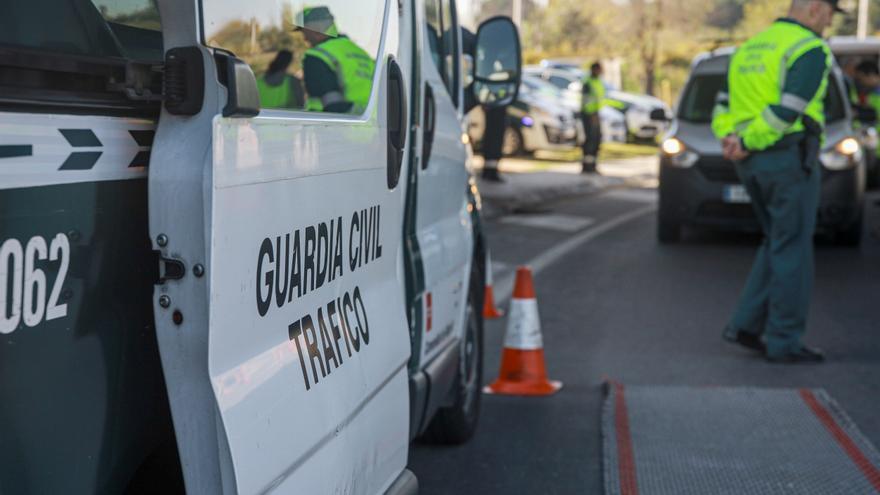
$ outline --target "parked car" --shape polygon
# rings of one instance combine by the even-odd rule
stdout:
[[[672,113],[671,109],[661,100],[653,96],[636,94],[617,91],[610,91],[607,96],[613,106],[623,112],[626,118],[628,132],[630,137],[636,139],[653,141],[668,130]]]
[[[539,78],[543,81],[557,90],[556,98],[561,100],[565,106],[571,110],[576,117],[580,121],[582,94],[582,74],[570,69],[529,67],[524,69],[525,78]],[[603,142],[626,142],[628,135],[625,115],[619,110],[610,106],[604,106],[600,112],[600,118],[602,129]],[[578,145],[582,144],[585,137],[583,133],[583,126],[579,121],[580,134]]]
[[[502,108],[514,100],[520,73],[518,30],[509,18],[495,17],[483,23],[466,51],[452,0],[330,0],[296,15],[293,3],[216,0],[62,0],[49,2],[18,2],[0,17],[0,95],[0,406],[0,494],[182,493],[201,494],[317,494],[414,495],[419,484],[407,467],[409,444],[417,436],[436,443],[465,443],[478,425],[482,378],[482,310],[487,255],[462,119],[471,101]],[[292,27],[304,27],[310,44],[334,43],[324,53],[354,86],[310,95],[308,106],[283,98],[262,98],[270,61],[304,56],[286,49],[303,39]],[[329,26],[352,37],[319,35]]]
[[[507,114],[508,118],[504,136],[503,155],[510,156],[533,153],[537,151],[564,151],[576,148],[583,137],[583,128],[571,110],[560,97],[555,88],[534,77],[524,76],[520,87],[517,101],[508,107]],[[469,113],[468,133],[476,148],[481,147],[485,126],[485,115],[481,107],[477,107]]]
[[[540,62],[540,67],[547,69],[556,69],[570,72],[577,76],[582,78],[586,72],[582,69],[581,65],[575,62],[561,60],[545,59]]]
[[[661,242],[678,242],[684,225],[738,230],[759,231],[759,226],[753,212],[748,194],[738,177],[733,164],[722,157],[721,146],[710,128],[715,99],[726,77],[732,49],[720,49],[713,52],[702,54],[695,59],[690,76],[680,100],[672,129],[662,144],[657,235]],[[859,245],[862,235],[866,162],[853,123],[853,112],[847,101],[842,73],[836,66],[831,74],[828,94],[825,102],[827,141],[821,155],[822,190],[818,218],[818,232],[834,235],[840,244]]]

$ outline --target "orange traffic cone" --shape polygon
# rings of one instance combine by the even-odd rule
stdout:
[[[493,287],[493,271],[491,261],[491,256],[487,252],[486,259],[486,277],[484,297],[483,317],[490,320],[500,318],[503,316],[503,312],[496,308]]]
[[[493,394],[527,396],[545,396],[555,394],[562,386],[561,382],[548,380],[545,363],[539,313],[530,268],[520,267],[517,272],[516,283],[511,304],[499,378],[492,384],[484,388],[484,393]]]

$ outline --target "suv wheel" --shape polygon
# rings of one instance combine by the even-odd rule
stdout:
[[[658,218],[657,233],[658,239],[660,243],[675,243],[680,241],[681,237],[681,225],[677,222],[666,219],[661,216]]]
[[[860,245],[861,243],[863,231],[863,220],[860,215],[858,220],[846,228],[837,232],[835,238],[836,244],[843,246],[856,247]]]
[[[467,442],[475,432],[480,412],[483,357],[483,321],[481,312],[477,311],[480,306],[476,292],[472,286],[466,309],[466,322],[465,337],[461,349],[460,367],[455,392],[455,403],[450,407],[440,409],[431,422],[422,437],[427,442],[439,444],[455,445]]]

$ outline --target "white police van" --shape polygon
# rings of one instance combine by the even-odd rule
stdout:
[[[463,37],[451,0],[291,0],[32,0],[4,2],[0,22],[0,493],[353,493],[415,493],[418,483],[406,467],[409,441],[418,436],[444,443],[464,442],[473,434],[479,411],[485,245],[479,223],[479,199],[467,168],[470,151],[463,133],[462,117],[474,102],[502,106],[514,100],[521,70],[516,29],[505,17],[486,21],[475,36]]]

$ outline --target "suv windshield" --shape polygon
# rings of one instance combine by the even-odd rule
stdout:
[[[685,91],[679,107],[678,118],[686,122],[710,124],[716,97],[726,78],[726,74],[706,74],[693,76]],[[834,122],[846,118],[845,109],[838,84],[838,78],[832,75],[829,82],[828,93],[825,102],[826,122]]]

